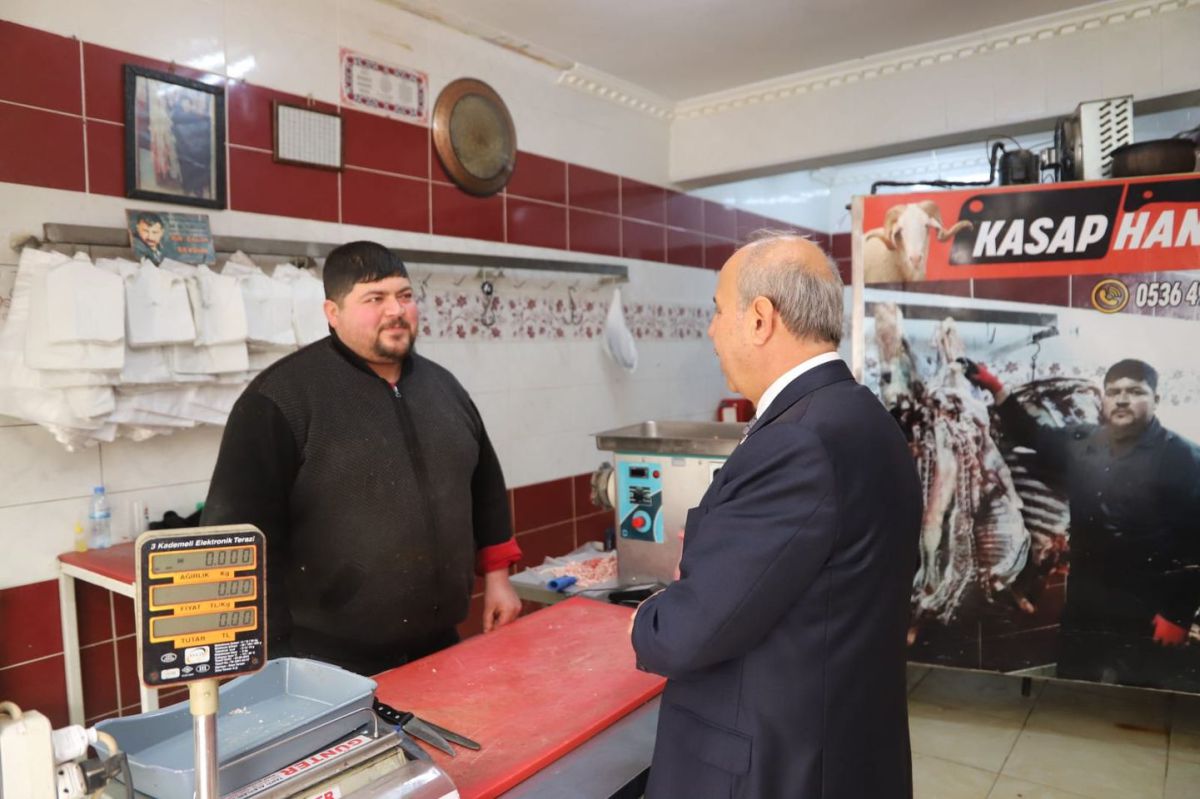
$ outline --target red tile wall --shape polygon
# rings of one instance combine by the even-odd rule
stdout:
[[[0,103],[0,180],[10,182],[74,191],[85,191],[83,124],[81,117],[8,103]]]
[[[229,182],[228,193],[229,207],[234,210],[335,222],[340,219],[338,197],[339,176],[336,172],[274,162],[271,152],[234,146],[229,147]]]
[[[622,242],[622,253],[624,257],[644,260],[661,262],[665,260],[666,250],[665,228],[660,225],[645,223],[629,219],[623,219],[621,228]]]
[[[342,114],[345,170],[336,172],[273,162],[273,103],[307,104],[306,98],[10,23],[0,22],[0,80],[0,180],[115,196],[124,196],[124,64],[133,64],[199,79],[225,88],[228,134],[229,208],[241,211],[463,237],[650,260],[718,270],[745,232],[783,223],[622,176],[526,152],[519,153],[512,180],[502,193],[482,201],[454,187],[433,152],[429,128],[356,110],[315,102],[316,109]],[[35,56],[46,81],[30,84],[19,67]]]
[[[429,229],[429,184],[423,180],[348,167],[342,174],[342,221],[352,224],[428,233]]]
[[[65,679],[57,579],[0,590],[0,628],[6,632],[0,639],[0,696],[24,708],[40,710],[57,727],[68,724]],[[91,584],[76,582],[76,603],[86,720],[89,724],[111,715],[139,712],[139,699],[132,601]]]
[[[0,20],[0,97],[10,101],[59,111],[77,116],[81,114],[80,41]],[[36,80],[32,70],[36,64]]]

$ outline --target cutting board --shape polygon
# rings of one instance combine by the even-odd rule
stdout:
[[[454,781],[462,799],[490,799],[509,789],[583,743],[662,691],[665,679],[637,670],[628,631],[631,609],[584,598],[574,598],[537,611],[493,632],[468,639],[457,646],[376,676],[378,699],[478,741],[483,747],[478,753],[458,747],[454,759],[421,744]]]

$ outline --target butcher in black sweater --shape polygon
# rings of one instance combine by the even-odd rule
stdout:
[[[265,533],[268,546],[268,615],[271,656],[308,656],[371,675],[457,643],[456,626],[466,618],[475,573],[484,575],[484,631],[514,620],[522,607],[508,580],[508,567],[522,555],[512,535],[507,494],[500,466],[479,414],[463,386],[445,369],[413,351],[420,317],[404,264],[379,243],[355,242],[336,248],[324,263],[325,311],[332,334],[273,364],[249,385],[230,413],[203,513],[203,524],[252,523]]]

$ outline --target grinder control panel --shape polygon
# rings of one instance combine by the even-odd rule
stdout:
[[[662,510],[662,470],[660,464],[648,463],[618,462],[618,509],[620,521],[620,534],[621,538],[660,543],[664,541]]]

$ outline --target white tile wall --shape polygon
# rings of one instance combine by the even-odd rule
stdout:
[[[945,118],[947,129],[967,129],[983,127],[992,124],[997,118],[995,105],[996,95],[1002,90],[994,84],[996,56],[990,54],[980,54],[935,67],[939,75],[938,85],[939,91],[951,93],[952,101],[945,104]]]
[[[0,507],[37,503],[88,495],[92,487],[101,483],[100,456],[98,447],[71,454],[53,441],[49,433],[39,426],[25,425],[0,428],[0,453],[4,454],[0,462]]]
[[[1103,96],[1108,97],[1130,94],[1139,99],[1156,96],[1162,91],[1162,62],[1161,30],[1165,27],[1189,27],[1186,23],[1190,14],[1194,23],[1197,15],[1193,11],[1133,20],[1105,28],[1104,58],[1102,62]],[[1193,43],[1200,31],[1193,23]],[[1196,85],[1193,79],[1192,88]]]
[[[510,485],[518,486],[591,470],[601,458],[591,433],[652,418],[687,419],[711,419],[720,398],[728,393],[708,341],[698,342],[639,342],[639,370],[631,375],[615,366],[596,342],[521,342],[492,345],[434,341],[422,342],[422,353],[453,371],[470,392],[484,420]]]
[[[122,440],[100,446],[103,469],[104,483],[110,492],[135,491],[162,485],[174,485],[208,480],[214,468],[221,438],[221,429],[207,426],[181,431],[165,437],[159,437],[141,442]]]
[[[1200,75],[1200,47],[1196,47],[1197,37],[1195,26],[1184,25],[1164,24],[1161,30],[1161,67],[1162,89],[1163,93],[1172,93],[1196,90],[1197,85],[1197,75]]]
[[[52,579],[57,576],[57,556],[73,548],[74,525],[85,524],[91,484],[80,485],[78,496],[46,502],[38,502],[0,507],[0,546],[7,555],[0,559],[0,589]],[[193,512],[196,501],[203,501],[207,488],[207,481],[171,486],[162,486],[135,492],[115,492],[110,499],[113,511],[112,527],[114,540],[126,540],[131,530],[129,508],[133,499],[140,499],[147,503],[153,518],[160,518],[165,511],[172,509],[184,516]]]
[[[4,5],[4,19],[105,46],[218,72],[222,72],[226,5],[225,0],[124,0],[118,5],[87,0],[59,0],[49,3],[38,0],[7,0]]]
[[[1105,97],[1104,64],[1108,56],[1105,49],[1106,35],[1103,30],[1092,31],[1082,31],[1062,38],[1047,61],[1047,77],[1043,81],[1046,87],[1046,104],[1054,115],[1061,115],[1073,110],[1079,102]]]
[[[229,74],[255,84],[335,103],[339,96],[338,49],[338,11],[335,4],[318,0],[258,0],[254,2],[226,2],[225,53]]]
[[[1055,62],[1051,49],[1036,43],[1015,46],[1002,53],[995,53],[990,56],[996,68],[992,71],[993,121],[1038,118],[1070,112],[1074,106],[1050,109],[1047,105],[1047,87],[1057,82],[1058,71],[1048,75],[1048,67]],[[1076,70],[1073,65],[1066,75]],[[1078,102],[1090,98],[1079,98]],[[958,90],[965,88],[959,85]]]

